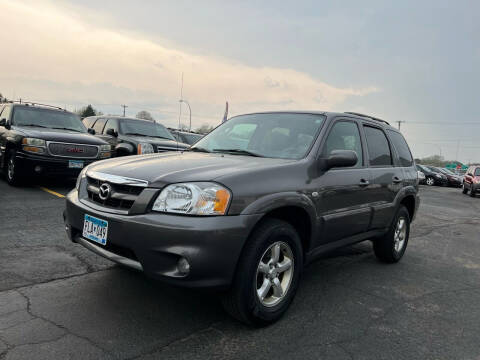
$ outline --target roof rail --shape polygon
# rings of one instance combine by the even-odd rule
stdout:
[[[12,101],[12,103],[25,104],[23,105],[30,106],[40,106],[52,108],[59,110],[66,111],[66,109],[56,106],[45,104],[40,103],[36,102],[26,101],[21,100],[17,101]]]
[[[362,117],[364,117],[377,121],[385,123],[389,125],[390,125],[389,122],[385,121],[385,120],[368,115],[363,114],[355,112],[345,112],[346,114],[350,114]]]

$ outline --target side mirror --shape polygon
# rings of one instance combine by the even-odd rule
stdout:
[[[87,130],[89,134],[94,135],[96,134],[95,130],[92,128],[88,128]]]
[[[114,129],[110,128],[108,130],[107,128],[106,134],[110,136],[117,137],[118,135],[118,134]]]
[[[356,152],[351,150],[334,150],[324,161],[324,167],[326,171],[332,168],[345,167],[350,167],[354,166],[358,162],[358,158]]]
[[[5,127],[6,125],[6,118],[2,118],[1,120],[0,118],[0,126]]]

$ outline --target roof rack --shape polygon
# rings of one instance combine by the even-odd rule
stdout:
[[[377,121],[385,123],[389,125],[390,125],[389,122],[385,121],[385,120],[368,115],[363,114],[355,112],[345,112],[346,114],[350,114],[362,117],[364,117]]]
[[[13,103],[23,104],[27,106],[40,106],[52,108],[59,110],[66,111],[66,109],[56,106],[45,104],[35,102],[19,100],[20,101],[10,101]]]

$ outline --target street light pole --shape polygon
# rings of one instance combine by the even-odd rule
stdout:
[[[187,104],[187,105],[189,109],[189,131],[191,131],[191,108],[189,103],[187,103],[189,102],[183,99],[178,100],[180,101],[178,102],[183,103]]]

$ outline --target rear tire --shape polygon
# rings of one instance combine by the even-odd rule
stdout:
[[[476,196],[476,192],[474,188],[473,183],[470,188],[470,197],[474,197]]]
[[[375,240],[373,244],[374,253],[381,262],[390,263],[396,263],[402,258],[406,250],[408,242],[410,229],[410,218],[408,210],[405,206],[401,205],[386,235],[381,238]]]
[[[259,327],[268,325],[276,321],[286,312],[294,297],[298,286],[303,268],[303,252],[300,237],[294,228],[287,222],[276,219],[267,219],[252,233],[243,251],[238,263],[236,273],[230,290],[224,295],[222,302],[225,309],[229,314],[238,320],[247,324]]]
[[[5,169],[5,176],[8,184],[12,186],[16,186],[20,184],[20,170],[16,160],[16,151],[14,150],[9,150],[7,158],[6,156]]]

